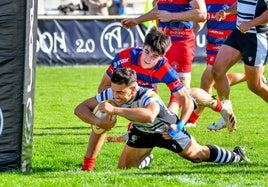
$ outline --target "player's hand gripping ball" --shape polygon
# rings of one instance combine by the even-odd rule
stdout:
[[[98,109],[99,105],[99,104],[94,108],[93,113],[96,117],[97,117],[101,119],[107,116],[107,113],[102,112]],[[92,129],[96,134],[100,134],[104,132],[106,130],[104,129],[103,129],[95,125],[92,125]],[[115,120],[117,116],[118,115],[110,115],[110,120]],[[106,101],[104,102],[109,102],[110,104],[115,105],[112,101]]]

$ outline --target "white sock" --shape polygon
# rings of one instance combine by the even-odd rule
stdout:
[[[137,168],[142,169],[149,166],[149,165],[153,159],[153,154],[150,154],[144,158],[139,165],[139,167]]]

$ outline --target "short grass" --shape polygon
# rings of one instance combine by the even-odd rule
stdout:
[[[226,129],[216,132],[211,132],[206,129],[207,124],[218,119],[220,115],[207,109],[201,117],[196,128],[189,129],[190,133],[202,144],[215,144],[232,150],[237,145],[241,145],[246,149],[248,157],[252,160],[252,163],[226,164],[203,163],[195,164],[183,159],[171,152],[158,148],[153,149],[154,159],[149,169],[140,170],[136,169],[122,170],[116,169],[117,161],[124,145],[123,143],[105,143],[96,163],[94,172],[81,172],[80,168],[85,152],[90,131],[89,125],[82,122],[73,114],[74,107],[83,100],[96,94],[98,85],[106,67],[86,66],[88,67],[36,67],[36,79],[34,125],[33,169],[32,173],[23,173],[15,171],[0,173],[0,185],[5,187],[22,186],[46,187],[51,186],[114,186],[118,187],[131,186],[139,187],[144,186],[225,186],[268,186],[268,169],[267,156],[268,152],[267,145],[268,121],[267,104],[248,90],[246,84],[242,83],[231,88],[231,96],[235,113],[238,119],[237,130],[230,134]],[[199,87],[201,74],[205,68],[204,64],[194,64],[192,78],[192,87]],[[127,120],[119,117],[117,126],[108,135],[122,135],[126,130]],[[169,92],[164,85],[160,85],[159,92],[164,100],[168,102]],[[231,71],[243,72],[243,64],[238,64]]]

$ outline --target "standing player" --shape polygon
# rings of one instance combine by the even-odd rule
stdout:
[[[207,20],[206,24],[207,28],[207,39],[206,52],[207,54],[206,59],[207,65],[205,70],[202,75],[200,87],[212,95],[212,91],[214,83],[212,72],[212,68],[215,62],[216,56],[222,44],[232,31],[235,27],[236,21],[236,15],[232,15],[228,16],[224,19],[219,21],[216,20],[217,15],[220,10],[228,8],[236,2],[236,0],[227,0],[223,1],[219,0],[205,0],[207,8]],[[228,81],[230,85],[234,85],[243,81],[245,81],[245,73],[231,73],[227,75]],[[189,127],[195,127],[197,121],[204,109],[203,107],[200,107],[199,110],[194,112],[188,122],[186,126]],[[222,117],[217,123],[213,123],[208,126],[208,129],[213,130],[219,130],[227,126],[225,122]],[[201,30],[203,23],[195,23],[195,32]]]
[[[221,100],[230,100],[230,88],[226,74],[227,71],[242,58],[244,63],[247,85],[250,90],[268,103],[268,85],[262,82],[262,78],[267,61],[268,47],[268,0],[251,0],[245,1],[239,0],[234,5],[220,12],[218,20],[224,19],[228,15],[232,15],[237,14],[237,18],[236,27],[226,40],[220,49],[213,67],[212,70],[213,77],[215,81],[215,85],[218,95]]]
[[[123,168],[138,167],[143,159],[151,152],[154,147],[158,147],[166,149],[178,154],[180,156],[195,163],[205,162],[226,163],[235,163],[243,161],[249,161],[245,154],[244,150],[240,146],[235,147],[233,151],[230,151],[215,145],[211,145],[203,146],[197,143],[195,139],[184,129],[185,118],[178,118],[177,115],[169,111],[157,94],[150,89],[139,87],[137,83],[137,79],[135,71],[129,68],[118,68],[113,74],[111,78],[111,88],[105,90],[97,95],[86,100],[78,105],[75,110],[75,114],[83,121],[91,124],[95,124],[106,129],[111,129],[115,122],[107,120],[107,118],[103,119],[96,118],[92,111],[99,102],[99,110],[110,115],[119,115],[131,121],[132,125],[129,135],[129,138],[123,150],[118,163],[118,168],[125,169]],[[177,91],[176,94],[181,102],[185,104],[188,103],[188,110],[192,110],[194,105],[189,94],[185,87],[181,84],[180,90]],[[110,104],[104,100],[110,100],[114,102],[116,106]],[[216,101],[214,104],[218,105]]]

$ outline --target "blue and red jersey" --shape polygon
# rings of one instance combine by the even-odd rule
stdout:
[[[207,50],[207,54],[217,54],[219,49],[222,44],[232,31],[235,27],[236,23],[236,15],[231,15],[225,17],[227,18],[221,21],[220,22],[216,20],[215,16],[216,12],[217,12],[223,9],[229,8],[232,4],[236,3],[236,0],[205,0],[207,8],[207,41],[208,43],[206,49]]]
[[[148,88],[152,89],[156,91],[157,85],[159,83],[165,83],[168,87],[172,93],[177,91],[181,89],[183,86],[176,71],[170,66],[166,58],[165,57],[160,60],[152,69],[145,69],[141,67],[140,61],[140,57],[142,52],[142,48],[128,48],[118,53],[112,61],[106,72],[109,77],[111,77],[111,76],[115,70],[115,69],[120,68],[127,67],[132,69],[136,71],[137,77],[137,82],[139,86]]]
[[[188,21],[174,20],[173,20],[169,22],[161,22],[159,19],[158,23],[158,27],[162,29],[168,36],[170,36],[172,41],[180,40],[184,40],[193,36],[193,22]],[[164,10],[170,12],[182,12],[187,11],[192,9],[189,2],[192,0],[172,0],[174,1],[166,0],[158,0],[157,2],[157,6],[159,10]]]

